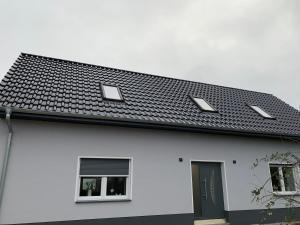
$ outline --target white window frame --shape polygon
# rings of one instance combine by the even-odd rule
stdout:
[[[272,180],[270,180],[271,184],[271,189],[272,187],[273,194],[278,195],[295,195],[299,194],[299,190],[297,188],[297,182],[299,179],[299,168],[298,168],[291,164],[285,163],[283,163],[269,162],[269,165],[268,169],[271,179],[272,173],[271,175],[270,168],[273,167],[278,167],[279,169],[280,182],[281,190],[283,191],[274,191],[273,188]],[[293,174],[295,189],[295,191],[285,191],[285,186],[282,169],[284,167],[291,167],[293,170]]]
[[[98,202],[107,201],[131,201],[132,199],[132,186],[133,158],[131,157],[110,157],[88,156],[78,156],[77,163],[76,181],[75,196],[75,202],[95,202],[100,201]],[[127,175],[80,175],[80,165],[81,159],[85,159],[83,158],[106,159],[127,159],[129,162],[129,174]],[[81,177],[96,177],[101,178],[101,185],[100,196],[80,196],[80,187]],[[109,177],[126,177],[126,195],[122,195],[108,196],[106,195],[107,185],[107,178]]]

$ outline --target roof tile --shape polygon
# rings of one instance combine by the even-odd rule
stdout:
[[[22,53],[2,81],[0,85],[0,106],[33,111],[37,112],[44,111],[50,115],[54,113],[65,113],[83,116],[101,117],[105,119],[117,118],[121,120],[134,120],[138,122],[163,123],[200,128],[223,129],[235,131],[241,130],[251,133],[269,133],[287,136],[300,136],[300,117],[299,112],[273,95],[251,91],[164,77],[116,69],[28,54]],[[115,85],[119,87],[125,100],[121,102],[111,101],[103,99],[103,94],[99,84]],[[206,99],[219,113],[201,111],[193,101],[190,96]],[[248,104],[258,105],[277,119],[274,120],[264,119],[249,107]]]

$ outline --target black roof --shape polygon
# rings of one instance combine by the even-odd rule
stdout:
[[[2,111],[7,107],[12,108],[14,117],[28,117],[67,120],[87,120],[95,122],[129,124],[136,126],[149,126],[154,127],[184,129],[207,132],[234,133],[254,135],[285,137],[300,137],[300,115],[298,111],[276,97],[269,94],[226,87],[177,79],[135,72],[57,59],[29,54],[21,53],[21,54],[0,84],[0,106]],[[101,84],[113,85],[120,88],[124,101],[111,101],[103,98]],[[202,97],[216,109],[218,113],[202,111],[190,97]],[[273,116],[276,119],[265,119],[248,106],[257,105]]]

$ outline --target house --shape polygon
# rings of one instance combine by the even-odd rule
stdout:
[[[269,94],[140,73],[22,53],[18,58],[2,81],[0,87],[0,143],[1,171],[0,194],[1,198],[0,224],[77,225],[183,225],[206,224],[207,220],[234,225],[246,225],[260,222],[264,208],[252,200],[251,192],[254,184],[270,176],[270,168],[281,170],[287,165],[260,164],[255,175],[250,167],[256,159],[275,152],[300,152],[300,143],[294,140],[300,140],[300,119],[298,111],[274,96]],[[286,194],[297,195],[299,191],[283,178],[278,178],[267,186],[272,190],[275,186],[274,182],[283,186],[275,194]],[[277,222],[283,220],[286,209],[281,205],[275,205],[275,209],[265,222]],[[299,179],[299,169],[294,167],[292,183]],[[296,219],[300,219],[300,208],[296,208]]]

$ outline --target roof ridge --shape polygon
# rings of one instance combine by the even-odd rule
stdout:
[[[226,86],[222,85],[218,85],[214,84],[201,82],[197,81],[188,80],[160,75],[147,73],[134,71],[130,70],[115,68],[107,66],[98,65],[94,64],[81,62],[70,60],[63,59],[59,58],[40,55],[29,53],[21,52],[21,55],[26,55],[31,56],[38,57],[55,60],[73,63],[85,65],[98,67],[108,69],[114,70],[131,73],[135,74],[139,74],[147,76],[152,76],[156,77],[182,81],[188,82],[213,86],[225,88],[237,90],[251,92],[262,94],[271,95],[273,95],[269,93],[250,90],[239,88]]]

